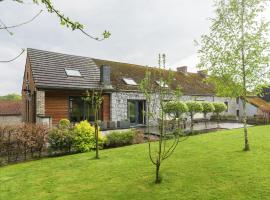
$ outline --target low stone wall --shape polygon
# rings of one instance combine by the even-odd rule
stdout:
[[[22,122],[22,116],[20,115],[9,115],[5,116],[0,116],[0,125],[9,125],[18,124]]]

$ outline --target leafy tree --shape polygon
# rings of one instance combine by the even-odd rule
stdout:
[[[205,122],[205,127],[207,130],[207,121],[206,123],[207,119],[207,114],[212,113],[215,111],[215,107],[214,107],[213,103],[209,102],[203,102],[201,103],[203,108],[202,114],[203,112],[204,116]]]
[[[12,94],[3,95],[5,96],[0,96],[0,100],[15,101],[21,100],[21,95],[14,93],[10,93]]]
[[[186,104],[188,108],[189,112],[188,110],[191,120],[190,132],[193,133],[194,125],[194,115],[197,113],[201,113],[203,110],[202,104],[200,102],[194,101],[190,101],[186,102]]]
[[[86,91],[86,96],[83,98],[85,102],[87,102],[89,106],[88,107],[88,116],[90,116],[90,109],[93,108],[94,118],[94,123],[95,137],[95,141],[96,159],[99,159],[99,124],[98,126],[99,118],[99,113],[102,103],[103,99],[102,94],[102,90],[92,90],[92,92]]]
[[[218,123],[219,125],[220,119],[220,114],[228,109],[227,108],[227,107],[225,103],[219,102],[215,102],[213,103],[214,109],[214,113],[216,114]]]
[[[269,33],[269,22],[266,22],[263,16],[266,6],[269,0],[217,0],[215,6],[216,10],[215,11],[216,15],[215,18],[211,19],[212,23],[209,34],[201,36],[201,46],[199,52],[200,61],[199,68],[205,70],[207,70],[210,76],[208,80],[215,84],[218,95],[222,96],[237,97],[243,97],[243,112],[244,134],[244,151],[250,150],[248,138],[246,104],[246,99],[248,92],[253,91],[259,85],[266,83],[269,74],[270,44],[268,39]]]
[[[168,106],[166,106],[166,100],[174,98],[179,101],[180,90],[178,89],[174,91],[170,89],[170,84],[172,79],[172,75],[171,71],[166,70],[165,63],[165,54],[159,56],[159,69],[149,69],[146,73],[145,78],[141,81],[140,86],[141,91],[143,92],[146,98],[146,111],[145,113],[147,121],[148,143],[148,149],[149,157],[153,165],[155,165],[155,183],[161,183],[160,173],[160,169],[162,162],[172,155],[178,144],[180,139],[181,131],[179,123],[180,118],[177,118],[183,111],[181,106],[177,106],[179,103],[173,104],[177,110],[168,109]],[[150,137],[150,119],[154,121],[158,122],[158,130],[159,138],[157,143],[152,144]],[[171,123],[176,124],[173,129],[168,127],[168,123],[166,123],[166,115],[168,114],[172,116]],[[159,108],[159,112],[153,112],[155,108]],[[173,141],[167,142],[167,140],[173,138]],[[165,106],[167,110],[165,111]]]

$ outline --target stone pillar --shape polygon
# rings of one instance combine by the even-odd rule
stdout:
[[[36,95],[36,115],[39,116],[45,116],[45,91],[37,90]]]

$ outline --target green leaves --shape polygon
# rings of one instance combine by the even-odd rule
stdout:
[[[217,95],[224,96],[236,97],[245,95],[246,91],[254,91],[257,86],[266,83],[269,78],[270,71],[269,64],[270,52],[269,29],[269,22],[263,20],[262,16],[265,9],[266,2],[270,2],[267,0],[218,0],[215,5],[216,9],[216,16],[211,19],[212,25],[210,29],[210,33],[201,37],[201,42],[199,52],[200,62],[198,66],[201,69],[206,69],[209,73],[208,81],[215,84]]]

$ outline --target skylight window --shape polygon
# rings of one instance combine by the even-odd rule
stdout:
[[[161,87],[163,87],[168,88],[169,86],[163,81],[156,81],[157,84]]]
[[[77,77],[81,77],[82,76],[79,70],[69,69],[65,69],[65,71],[67,75],[68,76]]]
[[[128,85],[135,85],[133,86],[139,85],[131,78],[123,78],[123,81]]]

